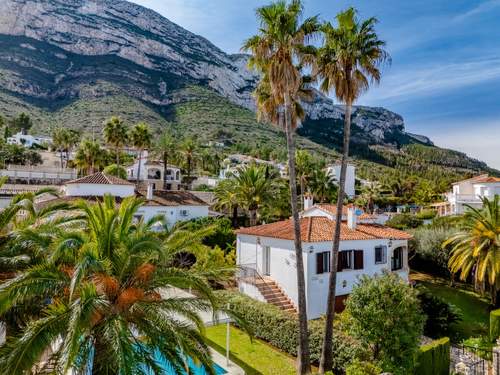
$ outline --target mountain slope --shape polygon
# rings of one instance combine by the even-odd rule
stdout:
[[[143,119],[158,129],[170,126],[185,134],[192,134],[201,140],[220,140],[240,152],[266,148],[283,155],[284,138],[278,130],[256,122],[251,94],[257,81],[257,76],[246,68],[247,56],[226,54],[208,41],[182,28],[151,10],[121,0],[1,0],[0,27],[0,113],[10,118],[21,112],[27,112],[35,119],[35,131],[46,132],[55,124],[98,132],[104,119],[117,114],[131,124]],[[367,170],[394,168],[414,159],[412,146],[425,145],[428,154],[438,150],[427,137],[406,133],[402,116],[382,108],[356,107],[353,112],[353,151],[355,156],[378,163],[376,167],[370,162]],[[318,91],[313,101],[304,104],[309,116],[300,131],[299,144],[330,159],[336,158],[344,110]],[[424,165],[442,166],[451,174],[449,178],[489,170],[485,164],[447,150],[441,152],[459,161],[453,165],[443,159],[427,158]]]

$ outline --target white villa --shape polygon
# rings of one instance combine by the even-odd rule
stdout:
[[[181,171],[179,167],[171,165],[167,166],[166,184],[164,187],[164,166],[161,162],[148,159],[148,153],[144,151],[144,154],[140,160],[136,160],[132,165],[126,167],[127,175],[130,180],[135,180],[137,177],[139,162],[140,164],[140,174],[139,179],[141,182],[152,183],[154,188],[154,189],[175,190],[179,190],[182,179]]]
[[[86,176],[66,183],[62,188],[63,196],[52,200],[72,201],[78,199],[85,199],[91,201],[95,201],[102,198],[105,194],[109,194],[115,197],[119,201],[126,197],[135,196],[145,198],[145,203],[139,208],[136,219],[143,219],[146,221],[157,215],[163,215],[166,219],[168,225],[172,227],[175,223],[201,217],[207,217],[209,212],[209,205],[199,198],[189,192],[179,191],[155,190],[151,182],[145,191],[137,191],[135,185],[128,181],[99,172],[92,175]]]
[[[351,198],[355,196],[355,166],[348,163],[346,173],[345,192],[347,196]],[[341,164],[333,164],[326,167],[327,172],[332,178],[335,183],[338,184],[340,179]]]
[[[52,142],[52,138],[48,137],[40,136],[34,136],[27,134],[22,133],[24,132],[19,132],[14,135],[10,137],[6,140],[8,144],[12,144],[21,145],[30,148],[34,146],[41,146],[44,144],[49,144]]]
[[[452,187],[452,191],[446,194],[446,202],[436,203],[431,206],[437,210],[439,216],[456,215],[463,214],[466,210],[466,205],[476,208],[482,208],[482,203],[481,198],[484,197],[491,199],[496,195],[500,195],[500,178],[489,176],[488,173],[471,178],[453,183]]]
[[[279,171],[281,178],[286,178],[288,175],[287,167],[285,163],[278,163],[261,159],[256,158],[251,156],[240,154],[232,154],[227,157],[223,162],[224,168],[220,170],[219,175],[219,179],[225,179],[236,172],[239,167],[244,167],[252,164],[267,165],[277,169]]]
[[[240,291],[256,299],[274,304],[284,310],[295,311],[298,302],[293,227],[292,219],[279,222],[241,229],[237,231],[237,263],[241,269],[239,284]],[[355,207],[347,207],[345,218],[341,225],[341,237],[337,279],[335,308],[338,312],[344,308],[344,301],[361,275],[373,275],[385,270],[395,272],[407,281],[409,275],[408,260],[408,241],[411,237],[408,233],[381,225],[376,223],[377,217],[360,213]],[[332,237],[335,223],[332,208],[325,205],[316,205],[305,210],[301,217],[301,230],[306,288],[307,312],[309,319],[315,319],[326,313],[326,306],[330,268],[330,254],[332,246]]]

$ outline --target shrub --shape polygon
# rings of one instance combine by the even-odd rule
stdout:
[[[123,179],[127,180],[127,174],[126,169],[116,164],[111,164],[104,168],[103,172],[110,175]]]
[[[297,356],[298,334],[298,322],[295,316],[285,312],[273,305],[257,301],[240,293],[224,291],[219,292],[223,296],[224,300],[230,303],[233,310],[243,318],[251,329],[256,337],[265,341],[283,351],[293,356]],[[349,364],[356,358],[362,357],[364,353],[358,343],[350,337],[336,330],[333,338],[334,366],[335,371],[343,372],[348,364]],[[324,334],[324,320],[320,320],[309,321],[310,354],[312,362],[317,364],[319,362]]]
[[[195,231],[208,226],[214,226],[215,228],[214,232],[203,239],[203,244],[212,247],[218,246],[227,253],[227,252],[231,251],[234,246],[236,240],[236,236],[232,228],[230,219],[224,217],[222,218],[207,217],[195,219],[187,222],[180,222],[178,225],[184,229]]]
[[[412,288],[396,274],[385,272],[383,274],[372,277],[364,276],[360,277],[357,284],[347,300],[345,312],[348,322],[346,326],[349,334],[360,342],[362,346],[367,348],[370,355],[370,362],[375,363],[385,371],[391,372],[395,375],[410,373],[414,366],[415,355],[418,350],[418,342],[423,331],[424,317],[420,308],[416,290]]]
[[[366,362],[361,362],[357,360],[356,360],[346,368],[346,375],[379,375],[382,371],[380,368],[373,364]]]
[[[402,230],[410,229],[419,227],[424,221],[420,219],[415,216],[415,215],[407,213],[403,213],[405,214],[400,214],[396,215],[386,222],[386,225],[390,227]]]
[[[415,375],[449,375],[450,367],[450,339],[446,337],[434,341],[429,344],[420,347],[417,356],[417,365],[415,369]]]
[[[429,220],[434,218],[437,214],[438,213],[434,210],[430,209],[426,209],[421,211],[416,214],[416,217],[421,220]]]
[[[498,309],[490,312],[490,337],[491,341],[494,341],[500,337],[500,309]]]
[[[424,334],[430,337],[435,338],[441,337],[449,333],[451,325],[458,322],[462,319],[460,311],[454,306],[448,303],[441,298],[436,296],[425,290],[419,290],[418,297],[422,310],[427,317],[424,328]]]

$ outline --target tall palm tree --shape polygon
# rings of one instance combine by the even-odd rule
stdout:
[[[154,154],[159,156],[161,158],[163,165],[163,185],[165,190],[167,183],[167,175],[169,158],[173,158],[176,151],[176,144],[174,136],[169,130],[165,130],[154,145],[153,150]]]
[[[252,56],[249,62],[250,66],[256,68],[262,73],[263,79],[261,88],[268,84],[268,98],[270,111],[263,111],[274,114],[270,118],[275,123],[282,123],[286,134],[287,143],[290,196],[294,229],[294,238],[297,272],[299,323],[298,374],[310,373],[310,362],[305,289],[304,269],[300,231],[299,213],[297,203],[297,193],[295,164],[294,115],[299,90],[303,84],[301,71],[296,62],[304,66],[308,61],[309,55],[304,53],[306,44],[315,34],[318,30],[318,22],[316,17],[308,18],[301,23],[303,8],[300,0],[293,0],[290,2],[278,1],[257,9],[256,14],[260,23],[259,34],[252,37],[244,43],[243,49],[251,52]],[[263,105],[257,100],[258,108],[262,109]]]
[[[318,51],[318,57],[315,72],[321,81],[320,87],[323,92],[328,93],[333,90],[338,100],[345,104],[343,151],[337,203],[337,214],[332,246],[331,268],[325,325],[325,333],[320,364],[320,373],[331,370],[333,357],[332,347],[335,298],[337,261],[340,235],[342,208],[345,196],[345,185],[350,136],[352,105],[360,95],[369,88],[370,81],[375,82],[380,80],[381,74],[379,67],[388,57],[388,53],[384,50],[385,42],[379,39],[375,31],[376,18],[370,18],[363,21],[357,20],[355,8],[351,8],[337,14],[337,28],[328,23],[323,26],[324,38],[324,44]]]
[[[82,213],[81,226],[72,228],[57,237],[51,246],[52,253],[47,261],[31,268],[0,286],[0,315],[13,309],[18,305],[36,303],[41,305],[42,313],[28,321],[20,335],[10,336],[0,350],[0,372],[14,375],[27,373],[36,366],[40,372],[63,373],[74,371],[78,373],[111,374],[163,373],[158,359],[160,355],[170,363],[176,373],[185,371],[188,356],[205,366],[207,373],[214,374],[213,365],[203,334],[203,324],[199,312],[225,309],[212,292],[209,280],[224,280],[234,271],[226,266],[216,269],[184,268],[175,266],[179,255],[188,252],[195,254],[202,250],[201,240],[206,231],[175,231],[162,240],[151,228],[151,223],[134,222],[134,216],[142,202],[134,198],[126,198],[118,208],[111,196],[106,196],[103,201],[93,205],[81,200],[75,207]],[[194,290],[194,296],[175,292],[180,288]]]
[[[186,164],[187,178],[191,177],[191,173],[193,169],[196,158],[197,160],[198,144],[192,137],[187,137],[183,142],[181,146],[181,152],[184,158],[185,166]]]
[[[309,187],[314,197],[314,199],[322,203],[329,202],[333,199],[336,191],[336,187],[333,179],[331,175],[327,170],[323,169],[315,169],[311,174],[309,181]]]
[[[92,174],[101,169],[105,167],[108,156],[106,150],[102,148],[100,144],[86,137],[80,144],[76,152],[74,162],[78,169],[80,173],[88,175]]]
[[[375,182],[371,182],[361,187],[361,192],[360,199],[365,203],[367,211],[371,214],[374,212],[375,202],[379,200],[382,196],[383,188],[382,184]]]
[[[122,148],[126,145],[128,137],[128,130],[124,122],[117,116],[113,116],[105,122],[103,130],[103,135],[105,143],[110,147],[114,149],[115,153],[116,161],[116,165],[120,167],[120,153]]]
[[[65,138],[67,130],[67,129],[59,127],[53,130],[52,135],[52,143],[54,148],[58,153],[59,151],[60,161],[60,165],[61,169],[64,168],[64,163],[63,159],[64,159],[63,153],[65,149]]]
[[[55,148],[60,154],[60,160],[61,168],[65,167],[64,166],[63,161],[63,151],[66,155],[66,166],[68,164],[72,150],[78,144],[80,137],[80,132],[70,129],[60,127],[53,130],[52,136],[52,141]]]
[[[235,229],[238,225],[238,211],[239,201],[237,191],[237,185],[233,179],[225,179],[218,184],[214,191],[215,202],[216,200],[215,208],[229,211],[232,216],[232,225]]]
[[[259,211],[264,205],[268,204],[273,196],[274,180],[268,171],[266,166],[261,166],[253,164],[248,166],[238,168],[235,173],[233,178],[228,181],[234,182],[237,200],[240,206],[244,207],[248,211],[250,219],[250,226],[256,226],[258,219]]]
[[[304,195],[306,191],[307,182],[313,173],[315,169],[313,161],[312,156],[307,150],[297,150],[296,155],[296,165],[297,175],[299,182],[300,189],[299,206],[304,210],[303,202],[304,204]]]
[[[136,183],[139,184],[141,168],[142,159],[143,151],[151,146],[152,142],[152,135],[149,127],[145,122],[140,122],[134,126],[131,130],[129,134],[129,138],[133,147],[135,147],[138,152],[138,166],[137,170]]]
[[[449,267],[452,274],[460,273],[460,278],[465,281],[472,272],[476,285],[478,285],[487,281],[490,287],[491,293],[491,301],[493,305],[498,306],[498,292],[500,289],[500,196],[495,194],[494,199],[482,198],[483,208],[481,209],[473,208],[469,206],[467,211],[464,215],[462,229],[443,243],[443,249],[451,244],[451,255],[449,261]]]

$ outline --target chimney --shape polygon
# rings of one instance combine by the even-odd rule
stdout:
[[[355,230],[357,225],[356,208],[353,206],[349,207],[348,206],[347,217],[347,224],[349,229]]]
[[[307,191],[304,195],[303,199],[304,201],[304,210],[307,210],[313,207],[314,203],[314,200],[312,194],[308,192]]]
[[[147,192],[146,199],[148,200],[152,200],[153,198],[153,183],[149,182],[148,183],[147,188]]]

